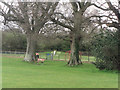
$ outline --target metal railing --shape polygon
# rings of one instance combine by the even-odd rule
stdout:
[[[25,54],[25,52],[15,51],[0,51],[1,54]]]

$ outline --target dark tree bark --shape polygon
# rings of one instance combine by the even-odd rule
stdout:
[[[79,41],[80,39],[76,36],[78,35],[74,34],[72,36],[71,49],[70,60],[68,61],[68,65],[71,66],[82,64],[82,63],[79,57]]]
[[[79,12],[75,12],[74,15],[74,31],[73,29],[71,36],[72,34],[72,39],[71,48],[71,52],[70,59],[68,63],[69,66],[72,66],[82,64],[82,63],[79,57],[79,42],[81,42],[81,37],[82,39],[81,34],[81,30],[80,32],[81,24],[82,19],[81,21],[82,18],[82,15],[81,14],[83,13]]]

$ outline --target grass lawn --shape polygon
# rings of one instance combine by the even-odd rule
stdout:
[[[66,66],[66,62],[64,61],[45,61],[44,64],[38,65],[25,62],[22,61],[22,58],[3,57],[2,62],[2,87],[5,88],[118,88],[118,73],[110,71],[100,71],[97,69],[96,69],[94,65],[85,63],[83,65],[75,67],[70,67]]]

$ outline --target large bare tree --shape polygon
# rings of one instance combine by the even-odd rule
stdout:
[[[78,1],[77,0],[73,2],[71,1],[70,0],[70,4],[72,7],[72,13],[71,17],[67,17],[61,13],[56,13],[60,15],[61,15],[62,20],[59,20],[59,17],[58,19],[54,18],[50,19],[57,24],[69,29],[70,30],[71,44],[71,52],[70,59],[68,63],[69,66],[73,66],[77,65],[82,64],[82,63],[79,57],[79,46],[80,48],[79,43],[80,42],[82,41],[82,31],[84,27],[84,24],[89,21],[89,19],[85,19],[85,14],[84,16],[86,9],[87,11],[87,8],[91,5],[91,1],[90,0],[86,1],[88,0],[84,0]],[[68,15],[70,14],[69,12]]]
[[[23,30],[26,35],[27,39],[27,47],[26,54],[24,59],[25,61],[29,61],[29,62],[33,60],[35,60],[36,43],[38,34],[43,30],[44,30],[43,28],[46,23],[49,22],[49,19],[53,14],[58,3],[59,2],[12,2],[14,3],[10,2],[9,3],[5,2],[2,2],[2,5],[0,9],[0,16],[1,14],[4,18],[4,24],[12,23],[16,24]]]

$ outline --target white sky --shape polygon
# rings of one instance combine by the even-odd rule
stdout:
[[[36,1],[43,2],[44,1],[45,2],[50,1],[48,2],[52,1],[50,2],[55,1],[59,1],[57,0],[18,0],[19,1],[24,1],[22,2],[26,1],[29,2],[30,1],[34,1],[32,2]],[[105,3],[105,0],[91,0],[93,1],[98,5],[101,6],[99,5]],[[118,6],[118,0],[109,0],[113,3],[111,4]],[[0,29],[4,29],[3,24],[2,25],[1,20],[3,20],[3,19],[0,15]],[[94,13],[93,11],[95,10],[92,10],[96,8],[93,6],[90,8],[89,7],[89,12]],[[6,0],[8,2],[16,2],[17,0]],[[69,0],[60,0],[60,2],[69,2]],[[103,7],[108,7],[107,4],[103,4],[105,5],[102,5],[102,7],[105,6]],[[102,9],[101,11],[100,9],[99,13],[103,13]],[[4,7],[3,6],[0,2],[0,7]],[[64,12],[64,8],[62,9],[61,7],[61,11]],[[104,14],[107,14],[107,12],[104,12]],[[0,0],[0,1],[4,1],[4,0]],[[82,0],[78,0],[76,1],[80,1]],[[74,0],[74,1],[75,1],[76,0]],[[98,3],[99,4],[97,4],[97,3]]]
[[[6,1],[7,2],[19,2],[17,1],[22,2],[55,2],[60,1],[58,0],[0,0],[2,2]],[[66,2],[73,1],[71,2],[78,1],[82,1],[80,0],[60,0],[62,2]],[[93,1],[97,1],[104,2],[106,0],[91,0]],[[117,2],[119,1],[117,0],[110,0],[112,3]],[[87,1],[88,1],[89,0],[87,0]]]

